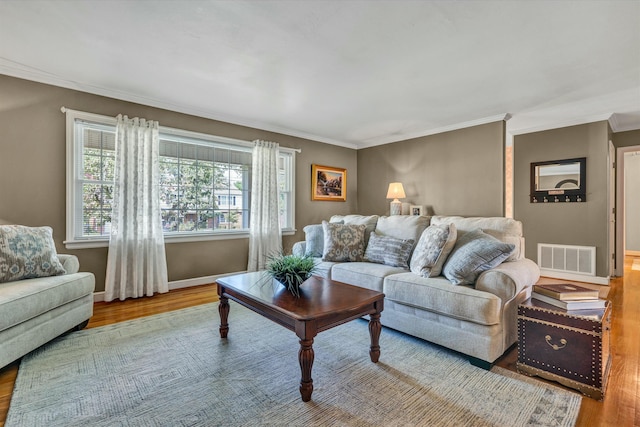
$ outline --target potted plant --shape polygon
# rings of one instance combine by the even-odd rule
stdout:
[[[308,256],[300,256],[279,254],[270,258],[266,265],[266,272],[273,278],[285,286],[285,288],[297,297],[300,297],[300,285],[315,272],[316,266],[313,258]]]

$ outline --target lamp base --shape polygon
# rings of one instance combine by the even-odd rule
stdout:
[[[391,216],[396,215],[401,215],[402,213],[402,203],[398,200],[396,199],[390,203],[390,214]]]

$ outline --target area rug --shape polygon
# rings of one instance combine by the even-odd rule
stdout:
[[[60,338],[24,357],[21,363],[5,427],[46,426],[421,426],[573,426],[581,403],[580,395],[514,374],[506,376],[474,367],[458,354],[387,328],[382,329],[380,363],[370,362],[368,322],[359,319],[318,334],[314,342],[315,358],[313,369],[314,391],[310,402],[301,402],[299,390],[298,340],[294,333],[236,304],[231,305],[229,339],[221,339],[218,330],[219,317],[214,303],[73,333]]]

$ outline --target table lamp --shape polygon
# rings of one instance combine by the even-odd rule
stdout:
[[[403,187],[402,183],[398,182],[391,182],[389,186],[386,198],[389,199],[394,199],[390,204],[390,215],[400,215],[402,211],[402,203],[398,200],[406,197]]]

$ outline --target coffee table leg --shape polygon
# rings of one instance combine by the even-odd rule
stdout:
[[[302,376],[300,384],[300,390],[302,401],[306,402],[310,401],[313,390],[313,381],[311,375],[314,358],[314,352],[312,347],[313,343],[313,339],[301,339],[300,341],[299,360]]]
[[[221,338],[227,338],[229,328],[228,323],[228,316],[230,308],[228,298],[220,295],[218,309],[220,317],[220,327],[219,329]]]
[[[370,353],[370,357],[372,362],[377,363],[379,359],[380,353],[379,339],[381,331],[380,313],[375,313],[370,315],[369,328],[370,336],[371,340]]]

